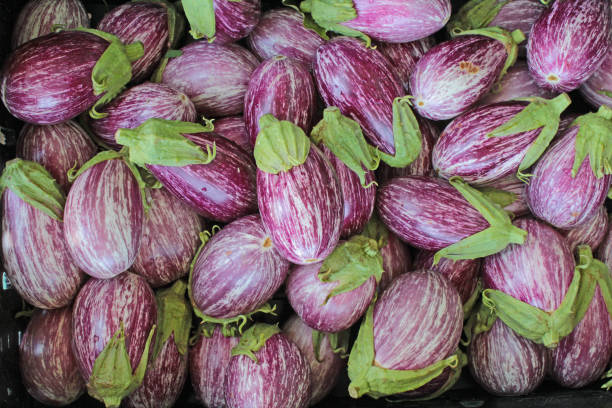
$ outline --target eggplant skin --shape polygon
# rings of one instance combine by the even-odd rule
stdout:
[[[226,44],[235,42],[248,36],[251,31],[256,27],[260,19],[261,11],[261,1],[257,0],[229,1],[215,0],[213,4],[215,12],[215,26],[216,30],[214,42],[221,44]]]
[[[587,79],[580,87],[580,93],[593,107],[598,108],[603,105],[607,105],[608,107],[612,107],[612,98],[599,92],[602,91],[612,91],[612,87],[610,85],[612,82],[612,45],[608,51],[600,68]]]
[[[528,38],[534,23],[540,16],[547,6],[543,4],[540,0],[511,0],[503,5],[493,20],[489,23],[488,27],[499,27],[511,32],[518,29]],[[519,44],[519,55],[524,57],[526,53],[526,41]]]
[[[246,127],[242,116],[232,116],[223,118],[214,121],[214,132],[223,137],[232,141],[249,153],[253,154],[253,147],[250,142],[246,131]]]
[[[384,42],[377,45],[377,49],[387,58],[394,72],[400,80],[404,88],[405,92],[410,93],[410,88],[409,83],[410,75],[419,59],[430,49],[435,45],[435,39],[432,37],[426,37],[415,41],[402,43],[388,43]]]
[[[597,258],[606,264],[611,271],[612,269],[612,228],[609,228],[597,252]]]
[[[381,291],[385,289],[395,278],[395,277],[411,270],[412,266],[412,256],[409,248],[393,233],[389,231],[387,237],[387,243],[380,250],[383,262],[383,273],[380,281],[378,285],[378,290]]]
[[[32,316],[19,346],[19,366],[22,380],[29,394],[42,404],[57,406],[68,405],[80,397],[85,390],[85,383],[81,376],[77,363],[71,348],[72,333],[71,329],[72,315],[72,307],[49,310],[36,310]]]
[[[596,251],[605,238],[608,231],[608,214],[605,206],[602,206],[590,220],[580,226],[570,230],[560,231],[565,237],[572,251],[573,252],[578,245],[589,245],[593,251]]]

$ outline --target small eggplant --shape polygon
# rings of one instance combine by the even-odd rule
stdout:
[[[435,45],[435,41],[433,37],[427,37],[412,42],[400,43],[380,43],[377,48],[388,60],[394,72],[400,80],[404,88],[405,92],[410,93],[410,87],[409,82],[410,76],[418,60],[430,49]]]
[[[572,252],[580,245],[588,245],[595,252],[605,238],[608,232],[608,214],[605,206],[602,206],[590,220],[578,227],[561,232],[566,238]]]
[[[230,1],[216,0],[203,3],[199,0],[186,0],[181,2],[185,14],[191,26],[190,33],[194,39],[208,38],[208,42],[214,42],[221,45],[235,42],[247,36],[254,28],[257,24],[259,20],[261,12],[261,0]]]

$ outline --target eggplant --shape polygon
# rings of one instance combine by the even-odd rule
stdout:
[[[218,319],[230,319],[238,316],[251,314],[266,303],[283,283],[289,270],[289,262],[282,258],[273,244],[269,235],[265,231],[259,216],[253,214],[234,221],[212,236],[194,260],[190,281],[191,298],[198,309],[195,313]]]
[[[308,406],[311,390],[311,374],[309,365],[297,346],[281,333],[278,327],[265,324],[256,324],[244,333],[238,345],[231,350],[232,357],[226,370],[225,389],[226,403],[228,408],[248,407],[253,408],[302,408]]]
[[[152,290],[143,278],[130,272],[126,272],[110,279],[102,279],[92,278],[84,285],[76,299],[73,307],[72,328],[72,345],[81,375],[86,380],[88,393],[95,398],[101,400],[109,407],[118,407],[122,399],[138,388],[142,382],[149,357],[151,341],[154,333],[157,314],[156,300]]]
[[[310,66],[314,59],[317,48],[323,44],[324,40],[313,30],[304,27],[302,15],[297,11],[289,9],[274,9],[263,13],[259,22],[247,38],[247,43],[251,51],[262,60],[266,60],[279,55],[289,57],[304,63]]]
[[[608,232],[608,214],[605,206],[602,206],[592,218],[584,224],[576,228],[564,231],[560,231],[565,237],[569,245],[572,252],[580,245],[588,245],[594,252],[598,248],[605,238]]]
[[[248,137],[244,120],[242,116],[232,116],[223,118],[214,121],[214,132],[223,137],[232,141],[249,153],[252,153],[253,146],[251,144]]]
[[[67,194],[70,184],[67,174],[69,170],[75,166],[80,167],[95,155],[96,147],[82,127],[72,120],[55,125],[40,126],[27,124],[23,127],[17,140],[16,155],[21,158],[39,163],[44,166]]]
[[[82,167],[67,197],[64,215],[64,235],[70,254],[78,266],[89,275],[101,279],[111,278],[127,270],[135,261],[140,245],[144,222],[144,211],[141,190],[132,170],[121,158],[117,157],[96,163],[96,157]]]
[[[566,92],[576,89],[584,82],[600,67],[608,51],[610,40],[611,13],[609,1],[605,0],[566,0],[555,2],[546,10],[540,16],[533,25],[527,46],[527,58],[530,71],[538,86],[558,92]]]
[[[596,108],[602,105],[606,105],[612,108],[612,90],[609,85],[612,78],[612,49],[609,49],[601,65],[580,87],[580,92],[586,101]]]
[[[602,241],[597,252],[597,256],[602,262],[608,266],[608,268],[612,270],[612,228],[609,228]],[[608,218],[608,225],[610,225],[610,218]]]
[[[171,194],[164,188],[148,190],[150,207],[147,218],[144,223],[140,248],[131,269],[135,273],[142,275],[153,288],[163,286],[183,277],[188,274],[191,261],[195,255],[199,242],[198,235],[203,228],[203,224],[198,215],[185,204]]]
[[[207,117],[220,117],[242,114],[245,94],[247,90],[250,77],[259,64],[257,58],[247,50],[235,44],[222,45],[203,41],[198,41],[187,45],[181,48],[181,55],[175,58],[170,59],[163,73],[161,82],[186,94],[193,102],[198,113]]]
[[[403,43],[381,43],[376,47],[388,60],[393,71],[401,82],[404,88],[405,92],[410,93],[410,87],[409,82],[410,76],[418,60],[430,49],[435,45],[435,39],[432,37],[426,37],[415,41]]]
[[[35,310],[19,345],[19,366],[22,380],[29,394],[41,403],[46,405],[61,406],[67,405],[78,399],[85,392],[85,383],[82,378],[75,358],[71,348],[72,333],[71,329],[72,311],[71,306],[58,309],[50,310]]]
[[[89,27],[90,22],[90,18],[83,4],[80,0],[30,0],[25,4],[21,10],[13,28],[11,45],[13,50],[14,49],[26,42],[33,39],[53,32],[54,26],[59,24],[65,29],[71,29],[79,27]]]
[[[264,114],[271,114],[280,120],[286,120],[294,123],[304,130],[307,134],[310,133],[312,119],[316,106],[314,83],[307,67],[302,63],[283,56],[276,56],[263,62],[253,73],[249,81],[249,85],[244,100],[244,116],[245,124],[251,145],[255,146],[255,141],[260,130],[259,121]]]
[[[235,42],[248,36],[257,25],[260,19],[261,11],[261,0],[229,1],[217,0],[213,2],[215,18],[215,42],[221,44],[226,44]]]
[[[484,185],[481,189],[481,191],[496,194],[500,191],[506,197],[508,197],[508,201],[504,198],[499,204],[503,206],[504,210],[512,214],[516,217],[529,214],[529,208],[526,199],[526,184],[514,175],[506,177]]]

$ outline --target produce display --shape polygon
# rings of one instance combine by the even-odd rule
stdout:
[[[567,389],[612,387],[612,232],[608,198],[612,199],[612,2],[608,0],[176,0],[116,0],[94,9],[87,0],[29,0],[22,5],[0,59],[0,98],[12,121],[0,117],[0,143],[13,147],[1,172],[3,287],[11,287],[24,303],[15,319],[29,319],[18,346],[18,366],[24,390],[43,406],[91,405],[94,399],[106,407],[159,408],[186,406],[185,396],[208,408],[304,408],[324,404],[332,396],[355,400],[418,401],[440,398],[467,377],[495,397],[532,394],[545,380]],[[16,143],[5,138],[5,126],[15,127]]]

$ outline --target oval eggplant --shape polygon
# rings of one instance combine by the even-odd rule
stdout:
[[[527,57],[530,70],[534,79],[539,86],[558,92],[567,92],[575,89],[597,70],[606,56],[610,42],[611,10],[609,0],[565,0],[555,2],[546,10],[540,16],[533,26],[527,47]]]
[[[89,119],[89,125],[94,134],[115,150],[120,150],[122,146],[115,141],[115,134],[119,128],[134,129],[150,118],[157,118],[190,122],[196,121],[197,116],[195,107],[189,98],[183,93],[163,84],[147,82],[126,90],[100,111],[108,116],[98,119]]]
[[[144,221],[144,212],[139,185],[131,171],[123,161],[114,159],[99,163],[84,171],[75,181],[67,197],[64,215],[64,236],[69,250],[75,263],[91,276],[102,279],[113,277],[127,270],[133,263],[136,258],[140,245]]]
[[[244,116],[245,124],[251,145],[255,146],[255,141],[260,130],[259,119],[265,114],[271,114],[280,120],[286,120],[292,122],[302,128],[306,134],[310,134],[312,118],[316,107],[315,88],[310,72],[303,63],[291,59],[283,56],[277,56],[263,62],[252,74],[244,100]]]
[[[565,236],[572,251],[573,252],[576,247],[583,244],[588,245],[594,252],[599,247],[608,232],[608,214],[605,206],[602,206],[595,215],[588,221],[580,226],[573,229],[560,232]]]
[[[484,189],[490,188],[507,192],[514,194],[515,198],[514,202],[504,207],[505,210],[517,217],[528,214],[530,211],[526,199],[526,183],[520,180],[514,175],[509,175],[511,176],[496,180],[483,186]]]
[[[580,87],[580,92],[586,101],[596,108],[605,105],[612,107],[612,88],[609,83],[612,83],[612,46],[606,55],[602,64]]]
[[[162,75],[162,82],[186,94],[194,104],[198,113],[209,118],[242,114],[245,95],[251,75],[259,64],[257,58],[244,48],[234,44],[221,45],[204,41],[198,41],[181,48],[182,54],[175,58],[170,59]]]
[[[214,132],[223,137],[232,141],[249,153],[252,153],[253,149],[248,137],[244,120],[242,116],[234,116],[232,117],[227,117],[215,120],[214,123]]]
[[[303,16],[298,12],[291,9],[274,9],[266,12],[262,15],[260,21],[247,38],[247,42],[251,51],[261,59],[264,60],[280,55],[292,58],[307,64],[309,67],[314,59],[317,48],[323,44],[324,40],[314,31],[306,28],[303,24]]]
[[[261,13],[261,0],[255,0],[227,1],[221,0],[213,1],[215,16],[215,43],[224,44],[235,42],[248,36],[251,31],[256,27],[259,21]]]
[[[388,60],[393,71],[397,76],[403,85],[405,92],[410,93],[410,88],[409,81],[410,75],[419,59],[430,49],[435,45],[435,41],[433,37],[426,37],[416,41],[404,43],[380,43],[377,48]]]
[[[398,275],[410,271],[412,266],[412,259],[409,248],[393,233],[387,230],[386,243],[380,250],[383,262],[383,273],[377,289],[382,292]]]
[[[174,195],[189,205],[198,213],[208,219],[221,222],[230,222],[238,218],[255,212],[257,208],[256,185],[256,168],[253,158],[249,154],[232,142],[220,136],[210,133],[184,135],[205,150],[214,146],[216,150],[216,155],[213,161],[205,165],[200,164],[177,167],[154,165],[146,165],[152,174]]]
[[[21,10],[14,26],[13,31],[11,44],[13,49],[28,41],[53,32],[53,27],[59,24],[65,29],[71,29],[79,27],[89,27],[90,22],[90,18],[85,8],[80,0],[29,0]]]
[[[19,346],[19,366],[22,380],[29,394],[43,404],[57,406],[68,405],[81,396],[85,390],[85,384],[82,378],[71,347],[72,333],[71,329],[72,315],[72,307],[51,310],[36,310],[33,314]]]
[[[540,0],[510,0],[503,5],[497,14],[488,25],[490,27],[499,27],[511,32],[518,29],[528,38],[534,23],[546,9],[547,5]],[[524,56],[526,52],[526,44],[519,44],[520,55]]]
[[[87,134],[76,122],[68,121],[55,125],[40,126],[27,124],[23,127],[17,142],[16,153],[18,157],[39,163],[45,167],[62,188],[64,192],[68,192],[70,184],[67,175],[68,171],[76,165],[78,169],[96,154],[96,147]]]

